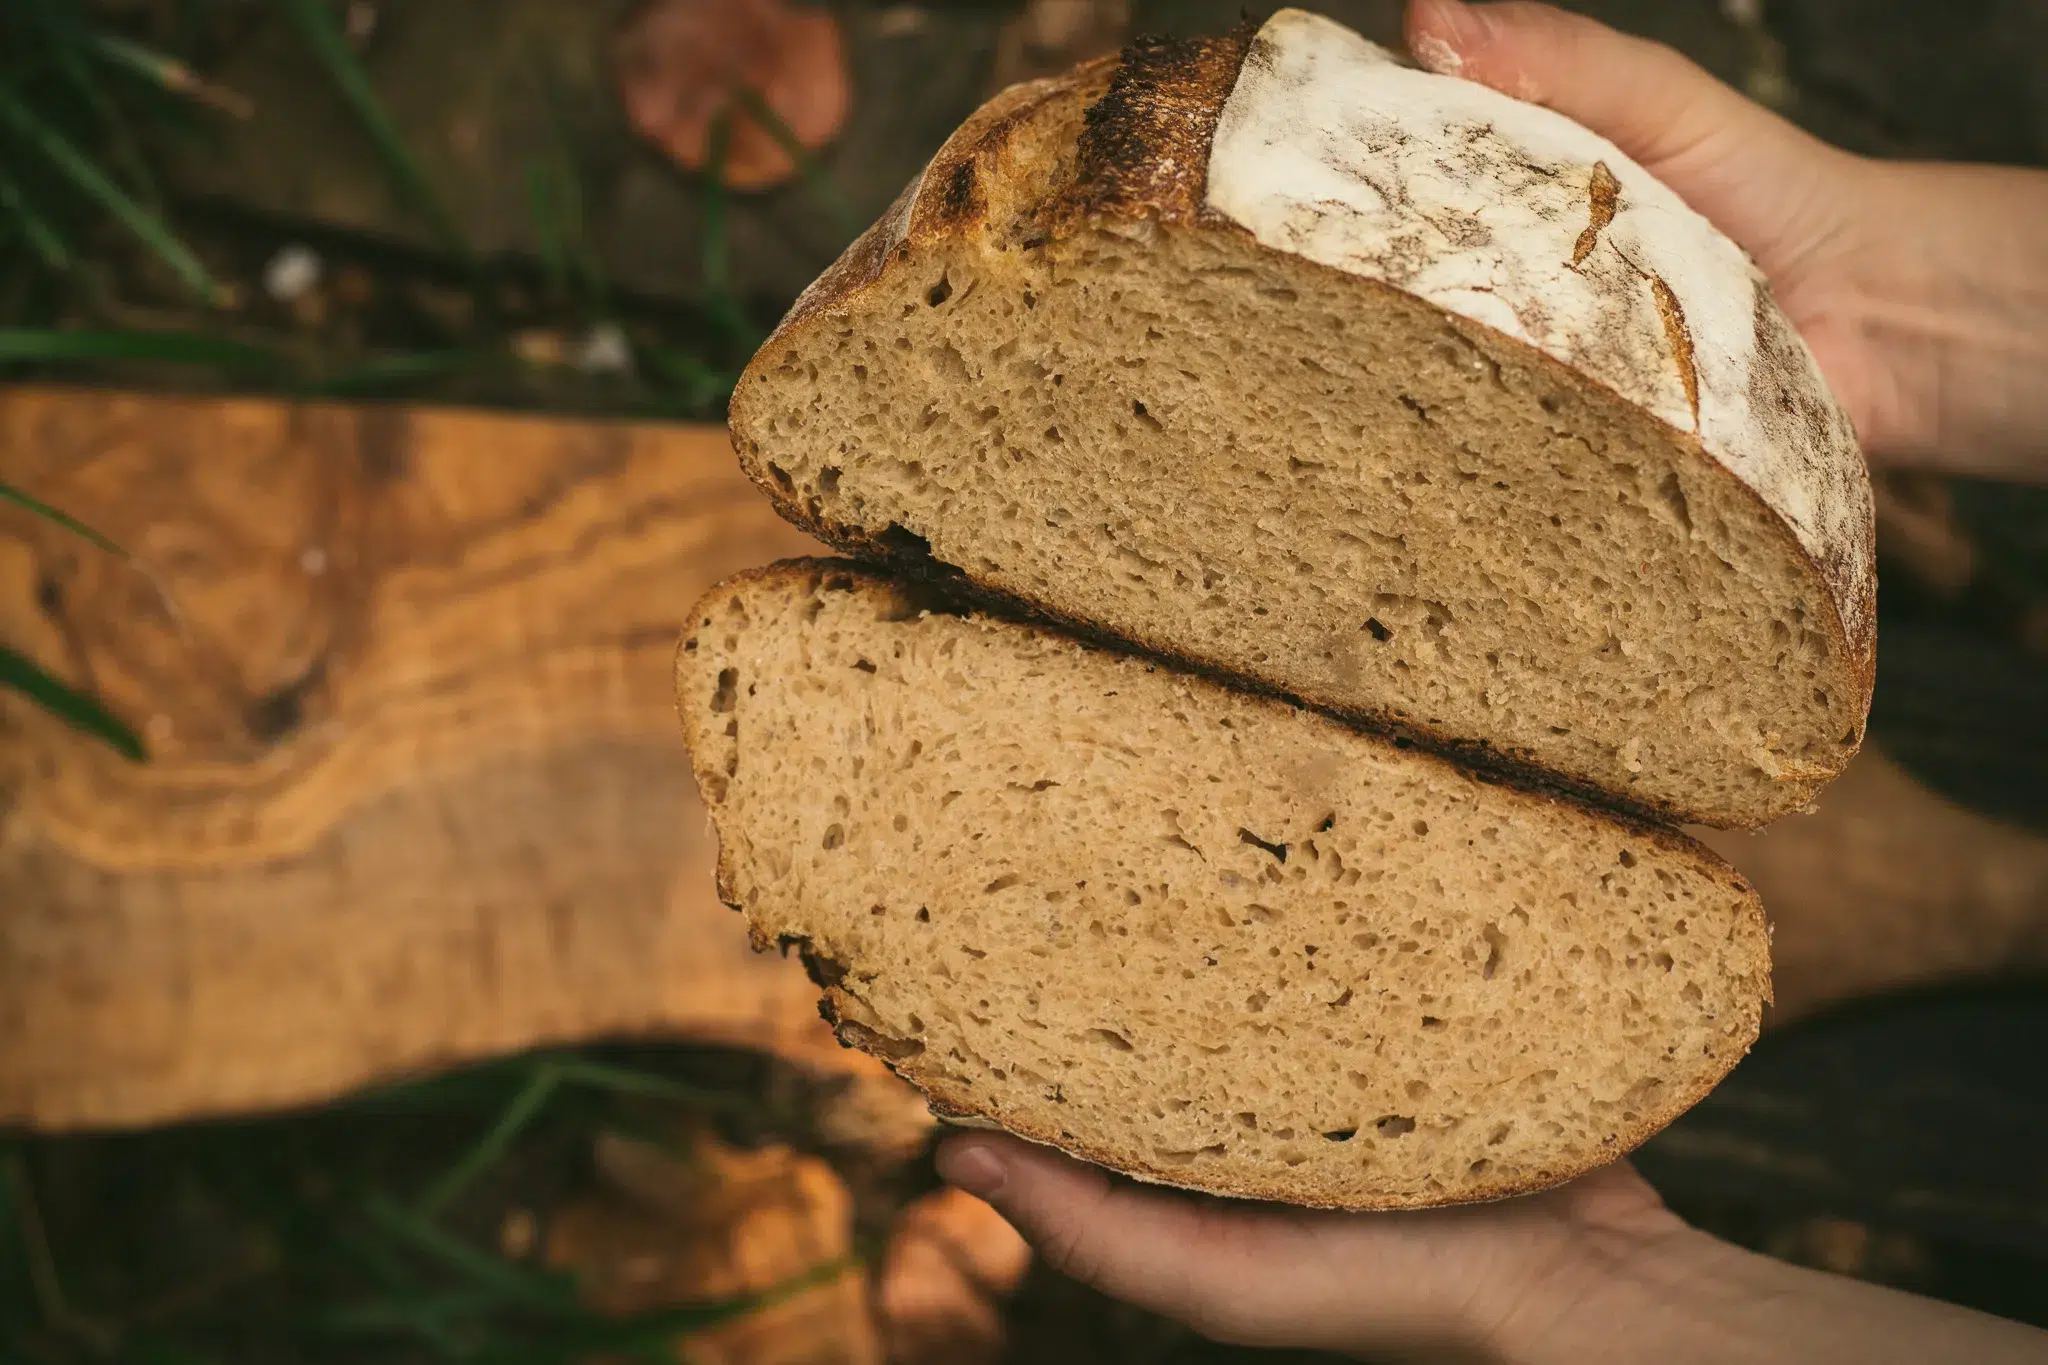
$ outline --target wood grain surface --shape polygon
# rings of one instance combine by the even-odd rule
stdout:
[[[811,548],[743,481],[721,429],[596,424],[468,413],[16,389],[0,392],[0,450],[6,478],[102,530],[151,565],[178,608],[168,612],[145,577],[55,528],[0,508],[0,639],[98,693],[146,736],[154,761],[136,767],[9,697],[0,697],[0,1126],[122,1125],[315,1101],[393,1075],[553,1040],[673,1035],[839,1058],[797,963],[751,954],[740,920],[714,899],[708,838],[674,716],[668,670],[684,615],[698,592],[729,571]]]

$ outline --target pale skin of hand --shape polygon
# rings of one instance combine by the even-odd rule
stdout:
[[[1617,1362],[1872,1365],[1939,1360],[2048,1363],[2048,1334],[1945,1304],[1757,1257],[1686,1226],[1625,1162],[1544,1193],[1469,1209],[1350,1215],[1235,1203],[1144,1188],[1019,1140],[976,1133],[948,1138],[939,1151],[940,1174],[1001,1210],[1056,1269],[1224,1341],[1424,1361],[1583,1365]],[[1763,271],[1877,460],[2042,481],[2048,474],[2048,273],[2048,173],[1870,162],[1827,146],[1718,83],[1678,54],[1540,5],[1512,3],[1477,9],[1444,0],[1413,0],[1407,20],[1408,43],[1424,63],[1556,108],[1608,137],[1744,246]]]
[[[1349,1214],[1240,1203],[1139,1186],[1015,1138],[975,1133],[948,1138],[939,1149],[939,1171],[947,1181],[992,1203],[1057,1270],[1226,1343],[1332,1351],[1382,1361],[1551,1365],[1915,1365],[1950,1360],[1996,1365],[2048,1362],[2048,1333],[1935,1301],[1777,1262],[1723,1243],[1682,1223],[1627,1163],[1615,1164],[1548,1192],[1488,1205],[1433,1211]]]

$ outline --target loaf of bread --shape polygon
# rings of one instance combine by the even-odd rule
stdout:
[[[1856,750],[1864,731],[1874,654],[1872,498],[1852,433],[1803,344],[1742,252],[1614,146],[1564,118],[1472,84],[1414,70],[1329,20],[1285,10],[1256,32],[1216,40],[1148,42],[1062,77],[1009,89],[967,121],[887,215],[806,293],[742,377],[731,412],[741,462],[788,516],[829,542],[1359,720],[1671,818],[1742,828],[1806,805]]]
[[[1755,895],[1718,857],[1677,833],[1478,776],[1409,744],[1049,628],[950,609],[930,592],[836,560],[779,564],[719,585],[699,605],[678,656],[677,689],[697,777],[720,837],[719,894],[744,910],[757,946],[798,946],[843,1040],[884,1058],[946,1113],[991,1123],[1146,1179],[1224,1194],[1360,1210],[1491,1199],[1548,1185],[1622,1154],[1706,1092],[1752,1043],[1768,988],[1766,931]]]

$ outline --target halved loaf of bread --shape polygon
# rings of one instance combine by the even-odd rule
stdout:
[[[1482,1200],[1540,1188],[1620,1156],[1708,1091],[1753,1042],[1768,989],[1767,935],[1755,895],[1721,860],[1684,836],[1478,777],[1406,743],[1360,732],[1327,716],[1030,624],[927,609],[929,593],[838,561],[799,561],[731,579],[702,600],[678,656],[677,688],[696,772],[720,838],[719,893],[745,913],[757,946],[799,944],[843,1040],[880,1056],[949,1114],[978,1118],[1144,1179],[1226,1194],[1363,1210]]]
[[[1256,33],[1208,41],[1142,43],[1117,58],[1005,92],[965,124],[888,214],[806,293],[739,382],[731,423],[743,464],[790,518],[849,552],[953,574],[981,592],[1489,761],[1524,767],[1673,818],[1748,827],[1807,804],[1859,746],[1868,705],[1874,644],[1871,496],[1853,436],[1807,350],[1742,252],[1611,144],[1559,116],[1469,83],[1416,71],[1330,21],[1287,10]]]

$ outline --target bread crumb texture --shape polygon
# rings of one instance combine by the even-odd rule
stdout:
[[[1746,827],[1805,806],[1863,738],[1871,668],[1869,489],[1853,440],[1804,349],[1739,252],[1646,174],[1581,128],[1463,82],[1407,70],[1328,21],[1283,12],[1248,45],[1156,44],[1113,64],[1007,92],[960,131],[890,218],[855,247],[752,362],[733,401],[741,461],[791,518],[857,553],[916,551],[1036,610],[1467,754],[1554,777],[1673,819]],[[1192,132],[1213,128],[1213,156],[1189,155]]]
[[[1347,1208],[1419,1206],[1499,1197],[1549,1185],[1622,1154],[1711,1088],[1753,1041],[1769,983],[1766,935],[1756,898],[1728,867],[1689,839],[1476,778],[1436,758],[1292,706],[1016,622],[932,611],[900,585],[837,562],[804,561],[733,580],[704,599],[678,657],[678,689],[697,774],[721,838],[721,894],[745,911],[758,944],[800,944],[843,1039],[881,1056],[948,1112],[980,1118],[1143,1178],[1226,1194]]]

